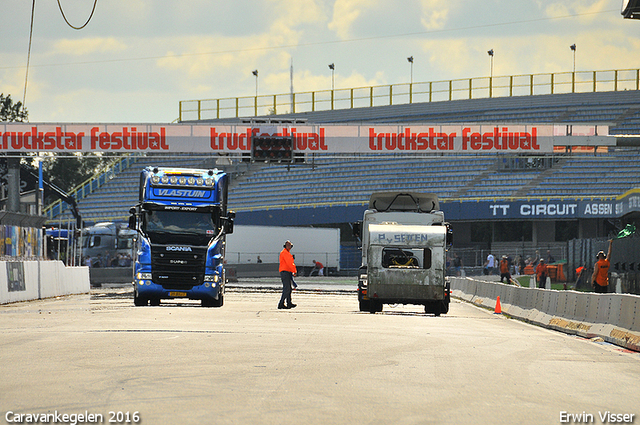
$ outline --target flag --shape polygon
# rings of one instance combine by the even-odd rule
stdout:
[[[631,224],[627,224],[625,228],[619,232],[616,238],[622,238],[630,236],[634,234],[636,230],[636,229],[635,225]]]

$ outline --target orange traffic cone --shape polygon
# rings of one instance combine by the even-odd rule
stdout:
[[[497,296],[496,304],[495,307],[494,314],[500,314],[502,313],[501,309],[500,296]]]

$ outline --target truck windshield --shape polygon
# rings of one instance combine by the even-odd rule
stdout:
[[[211,238],[215,236],[216,232],[216,227],[211,213],[205,212],[161,211],[146,211],[143,225],[144,231],[149,237],[152,243],[188,243],[200,245],[206,245]]]
[[[430,248],[422,248],[418,249],[412,248],[392,248],[388,247],[383,249],[382,254],[382,266],[385,268],[410,268],[419,269],[417,268],[427,269],[431,269],[431,260],[432,254]]]

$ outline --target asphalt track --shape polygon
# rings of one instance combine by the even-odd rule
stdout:
[[[274,279],[244,281],[229,287],[223,308],[202,308],[195,301],[164,302],[158,307],[133,307],[130,288],[97,289],[88,294],[0,306],[0,423],[26,423],[26,414],[75,414],[102,415],[102,419],[83,423],[136,423],[153,424],[539,424],[578,423],[566,415],[583,415],[593,423],[608,423],[599,416],[610,412],[638,423],[640,411],[640,355],[600,342],[587,340],[536,327],[460,301],[453,301],[449,314],[438,317],[424,314],[420,306],[384,306],[383,313],[373,314],[358,312],[354,283],[347,279],[299,279],[300,289],[292,294],[298,308],[278,311],[278,282]]]

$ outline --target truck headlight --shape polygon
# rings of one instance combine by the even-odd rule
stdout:
[[[152,279],[152,273],[139,272],[136,277],[140,280],[148,280]]]
[[[220,280],[220,276],[216,274],[214,275],[205,275],[205,276],[204,280],[209,282],[218,283]]]

